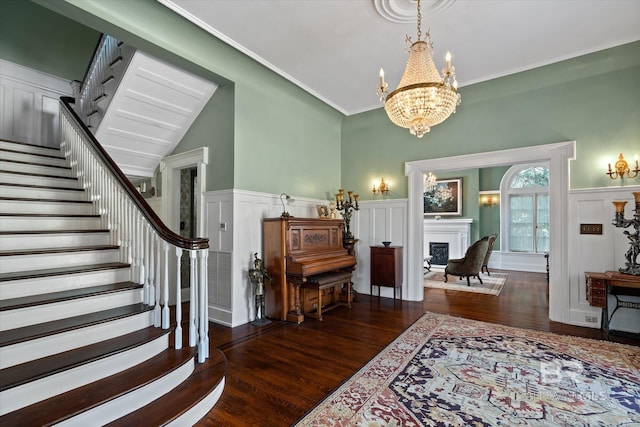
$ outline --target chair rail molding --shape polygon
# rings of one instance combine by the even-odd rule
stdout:
[[[423,205],[422,201],[423,185],[423,174],[430,171],[435,173],[475,168],[511,165],[520,162],[549,161],[550,178],[555,183],[550,189],[550,210],[554,219],[551,223],[549,307],[549,318],[554,321],[570,323],[569,289],[566,285],[569,279],[568,262],[568,231],[567,226],[569,211],[568,201],[569,187],[569,160],[575,159],[576,141],[562,142],[464,155],[415,161],[405,163],[405,174],[408,178],[409,209],[408,214],[408,246],[407,255],[409,268],[407,272],[408,288],[408,300],[423,300],[422,262],[423,240]]]

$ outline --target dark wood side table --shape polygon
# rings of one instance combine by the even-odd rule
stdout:
[[[403,248],[400,246],[370,246],[370,260],[371,264],[370,275],[370,294],[373,295],[373,286],[378,286],[378,298],[380,295],[380,287],[393,287],[393,298],[396,299],[396,289],[400,289],[400,299],[402,299],[403,265]]]
[[[611,319],[619,308],[625,308],[640,309],[640,303],[622,300],[618,298],[618,295],[640,295],[640,276],[635,276],[621,273],[614,271],[608,271],[603,273],[597,272],[585,272],[586,292],[588,301],[591,306],[602,308],[602,318],[601,327],[604,331],[605,339],[609,339]],[[608,297],[610,294],[614,296],[616,303],[612,311],[609,306]]]

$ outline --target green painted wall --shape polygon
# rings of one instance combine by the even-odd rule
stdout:
[[[640,153],[640,41],[532,70],[462,88],[462,103],[455,114],[420,139],[410,135],[407,130],[392,125],[382,108],[376,110],[344,118],[342,128],[342,185],[370,198],[374,197],[369,190],[371,177],[382,176],[394,183],[392,197],[407,197],[407,181],[404,175],[404,162],[573,140],[577,140],[577,159],[571,163],[571,188],[603,187],[620,185],[620,181],[612,181],[605,175],[606,163],[622,152],[631,159]],[[632,183],[639,184],[640,180],[636,178]]]
[[[220,190],[233,188],[234,154],[233,144],[234,140],[234,88],[232,83],[218,88],[197,119],[190,128],[174,151],[174,153],[180,153],[204,146],[209,146],[209,163],[207,169],[207,190]]]
[[[22,0],[1,0],[0,5],[0,58],[18,64],[56,76],[69,80],[82,80],[100,36],[99,32],[59,15],[50,12],[28,1]]]
[[[327,197],[340,187],[340,128],[343,115],[254,61],[205,32],[153,0],[104,1],[100,0],[34,0],[41,4],[98,30],[112,35],[151,54],[205,74],[215,82],[234,83],[233,121],[221,124],[219,120],[204,118],[212,134],[219,132],[214,126],[233,126],[220,131],[227,138],[233,134],[233,158],[229,154],[230,148],[227,141],[223,149],[225,159],[233,164],[233,170],[226,166],[221,182],[232,182],[232,188],[276,193],[287,192],[302,197]],[[193,134],[203,139],[202,144],[207,144],[206,132],[201,130]],[[217,189],[218,184],[208,179],[208,189]],[[200,143],[191,141],[182,148]],[[227,175],[231,169],[234,175],[230,180]]]

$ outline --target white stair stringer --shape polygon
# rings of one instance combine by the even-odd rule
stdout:
[[[138,288],[130,290],[92,296],[67,301],[50,303],[32,307],[18,308],[6,311],[0,311],[0,330],[4,331],[27,326],[66,318],[122,306],[134,304],[143,302],[143,290]]]
[[[24,297],[34,295],[44,294],[75,289],[79,289],[112,283],[124,282],[130,279],[130,267],[123,267],[121,268],[95,269],[91,271],[67,274],[41,276],[16,280],[0,281],[0,299],[4,300]]]
[[[146,405],[167,393],[187,379],[194,370],[195,366],[195,357],[192,357],[188,362],[153,382],[131,392],[123,396],[118,397],[104,404],[86,411],[80,414],[58,424],[59,426],[72,427],[84,427],[92,424],[97,420],[104,424],[115,420]],[[183,427],[188,424],[182,424]]]
[[[80,365],[4,391],[0,392],[0,416],[29,405],[87,384],[110,376],[144,362],[168,348],[168,333],[151,341],[91,362]]]
[[[81,347],[136,331],[154,325],[149,311],[145,311],[137,314],[123,317],[107,322],[103,322],[78,329],[74,329],[6,346],[0,347],[0,370],[33,360]]]

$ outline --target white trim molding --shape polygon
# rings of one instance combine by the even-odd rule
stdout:
[[[405,174],[408,178],[409,209],[408,214],[408,247],[406,252],[409,268],[407,272],[408,288],[408,298],[414,300],[423,300],[422,254],[423,248],[423,205],[422,201],[423,181],[423,173],[439,172],[509,165],[522,162],[549,161],[550,179],[554,181],[550,191],[550,208],[552,219],[551,223],[549,309],[549,318],[554,321],[569,323],[569,290],[567,284],[569,280],[568,261],[568,235],[567,226],[569,211],[568,203],[569,183],[569,160],[575,159],[576,141],[563,142],[473,154],[408,162],[405,165]]]

